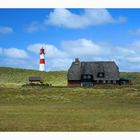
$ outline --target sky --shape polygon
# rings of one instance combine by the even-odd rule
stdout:
[[[56,9],[41,9],[0,9],[0,66],[9,67],[29,69],[39,69],[39,51],[41,47],[45,47],[46,71],[57,70],[67,70],[70,66],[72,62],[75,58],[79,58],[82,61],[115,61],[121,71],[140,72],[140,9],[98,9],[63,9],[60,8]]]

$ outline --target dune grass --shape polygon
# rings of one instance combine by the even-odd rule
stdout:
[[[0,131],[140,131],[140,73],[121,73],[121,76],[126,76],[133,78],[134,85],[130,86],[97,86],[93,88],[72,88],[46,87],[48,88],[40,87],[22,87],[21,85],[26,83],[26,77],[33,75],[40,75],[45,78],[45,82],[53,84],[55,86],[66,86],[66,72],[42,72],[29,70],[25,70],[6,68],[0,68],[0,83],[4,85],[0,85]]]
[[[31,76],[39,76],[43,78],[44,82],[45,83],[46,83],[56,86],[66,86],[67,84],[67,72],[65,71],[56,71],[42,72],[35,70],[18,69],[12,68],[0,67],[0,84],[1,86],[5,86],[10,87],[15,86],[17,85],[18,87],[24,84],[28,83],[28,77]]]

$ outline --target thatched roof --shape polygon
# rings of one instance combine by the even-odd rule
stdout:
[[[77,61],[79,62],[73,62],[68,71],[68,80],[81,80],[81,75],[84,74],[89,74],[93,75],[94,80],[119,80],[119,69],[115,62],[113,61],[95,61],[87,62],[83,62]],[[100,73],[100,72],[105,74],[103,78],[99,77],[98,78],[98,73]]]

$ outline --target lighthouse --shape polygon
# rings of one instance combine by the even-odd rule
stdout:
[[[40,61],[39,70],[41,71],[45,71],[45,55],[44,48],[41,48],[40,51]]]

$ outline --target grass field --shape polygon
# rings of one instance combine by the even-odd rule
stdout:
[[[5,68],[0,67],[0,131],[140,131],[140,73],[121,73],[121,76],[127,76],[133,78],[133,83],[134,83],[131,87],[127,86],[110,86],[96,87],[87,89],[81,88],[71,88],[49,87],[45,88],[41,87],[22,87],[23,84],[27,83],[28,76],[35,75],[39,75],[44,77],[44,81],[55,86],[64,86],[67,84],[65,71],[56,72],[41,72],[37,71]]]

